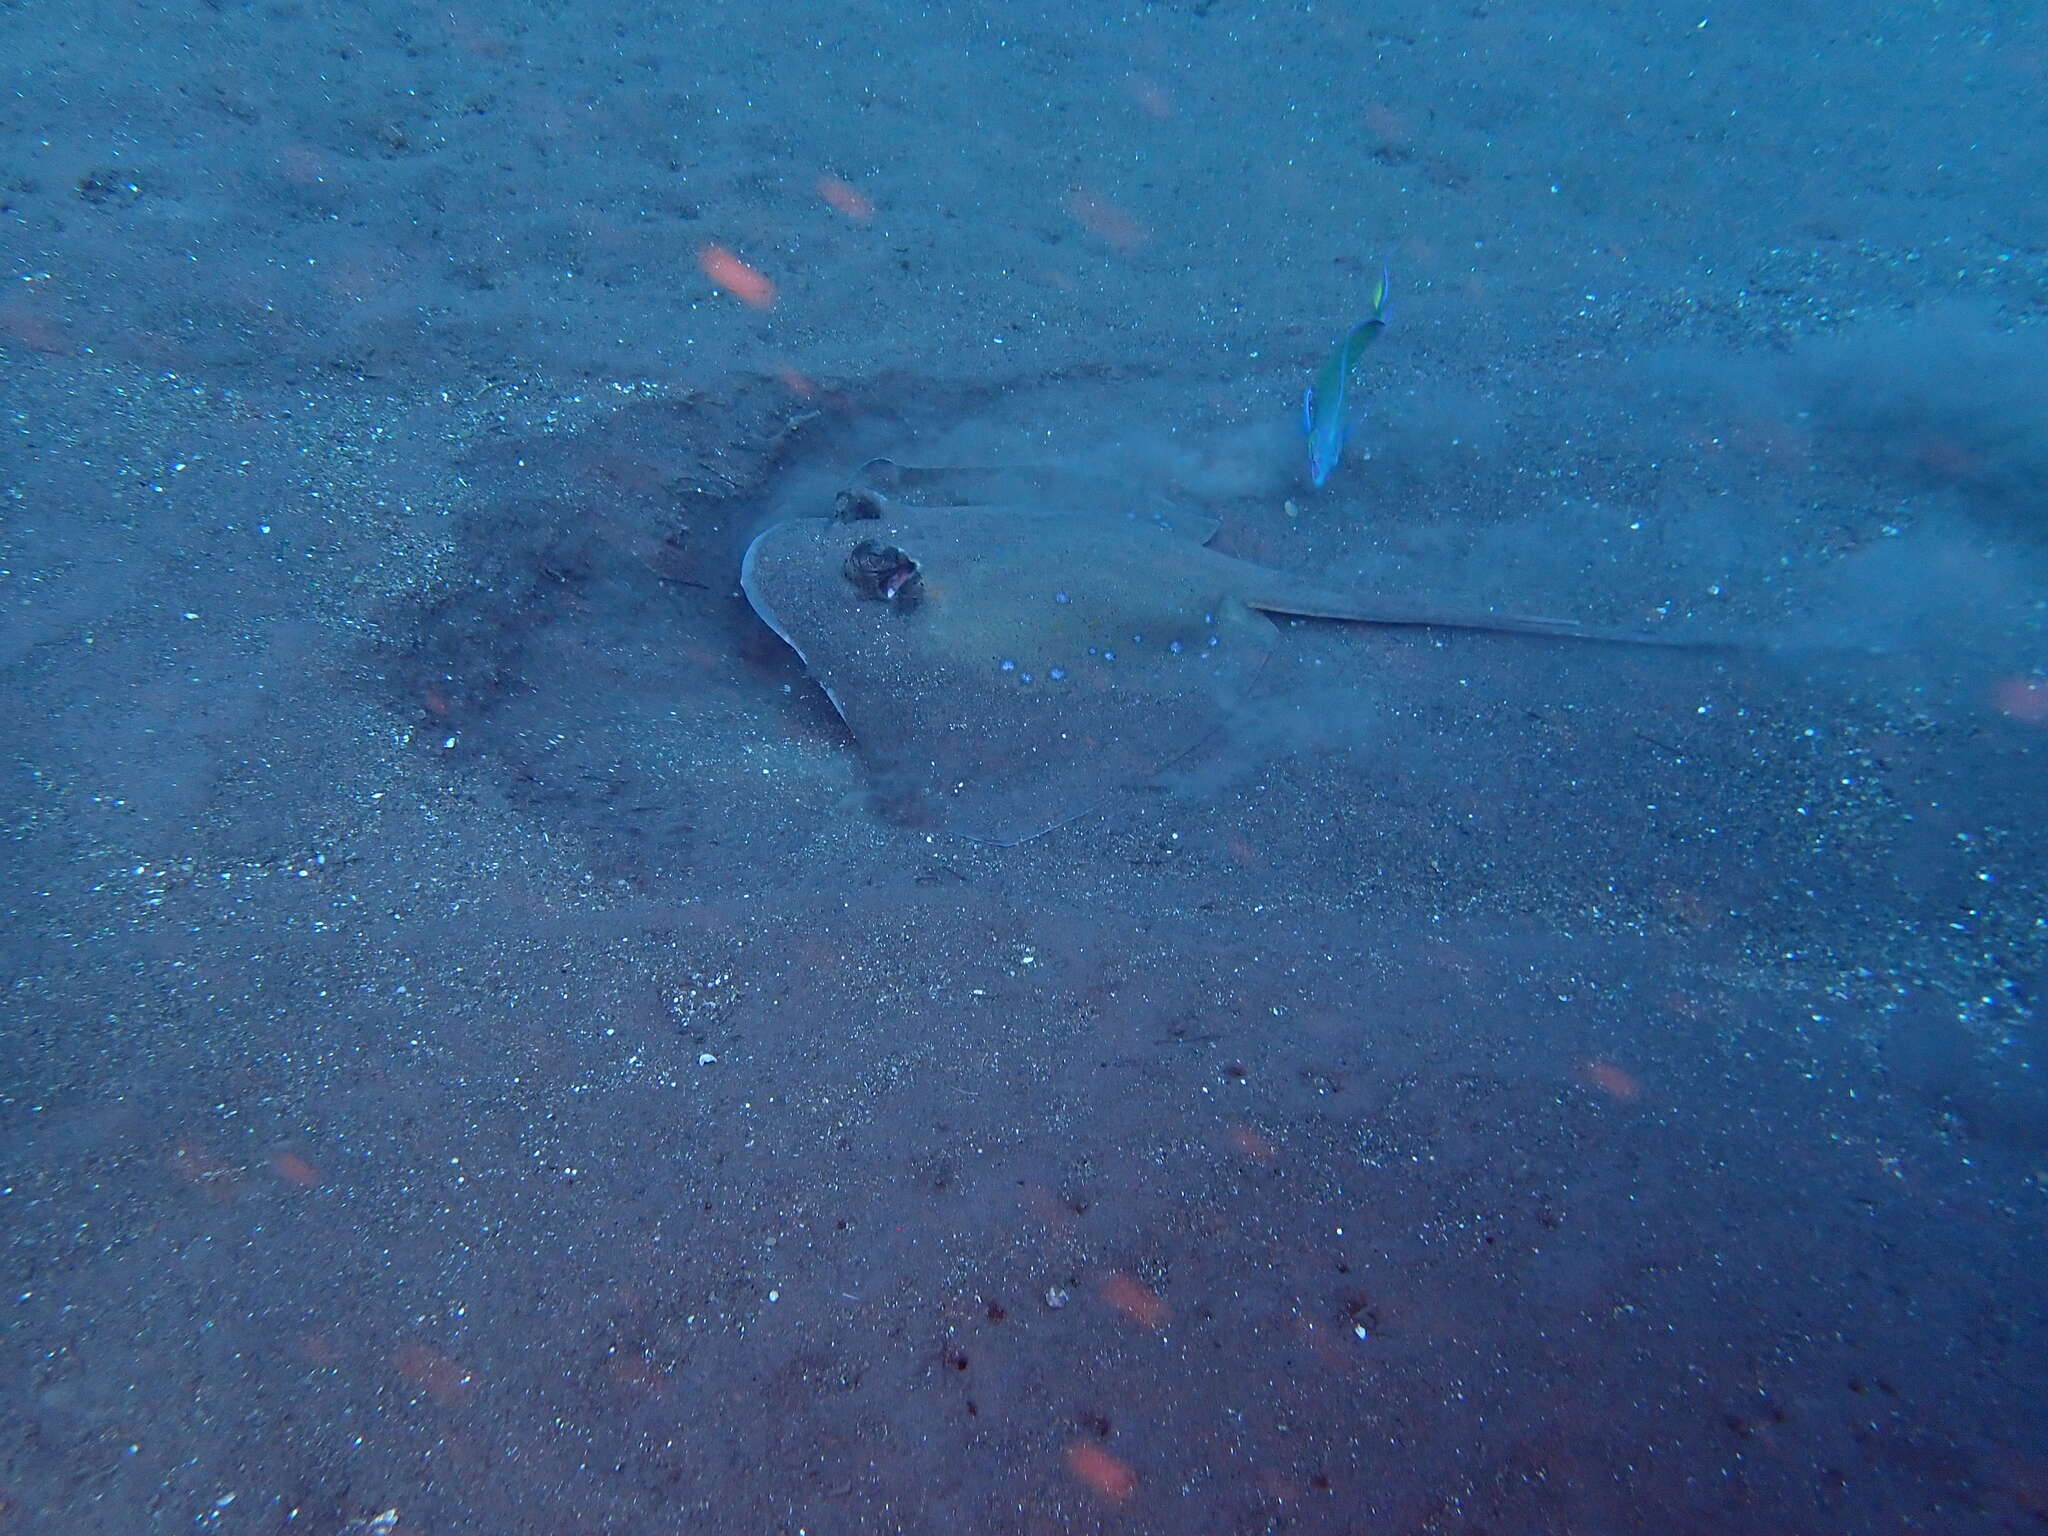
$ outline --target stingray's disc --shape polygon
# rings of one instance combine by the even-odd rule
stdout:
[[[1232,595],[1242,565],[1146,525],[1085,514],[949,509],[865,521],[799,520],[776,525],[756,539],[743,561],[742,585],[759,615],[794,648],[850,727],[878,792],[904,812],[976,839],[1013,844],[1091,809],[1122,787],[1144,782],[1217,729],[1246,694],[1274,643],[1273,625]],[[899,549],[917,563],[918,591],[909,604],[864,593],[847,575],[848,556],[863,539]]]

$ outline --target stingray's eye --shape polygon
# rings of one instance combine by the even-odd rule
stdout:
[[[913,606],[922,594],[918,563],[899,548],[872,540],[861,540],[850,552],[844,566],[844,575],[863,596],[893,603],[904,609]]]

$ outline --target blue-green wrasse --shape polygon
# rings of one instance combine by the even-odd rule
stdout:
[[[1333,351],[1304,397],[1304,426],[1308,439],[1310,482],[1321,489],[1339,461],[1348,431],[1347,416],[1352,374],[1366,349],[1385,328],[1390,276],[1384,268],[1372,294],[1372,312],[1349,332]]]

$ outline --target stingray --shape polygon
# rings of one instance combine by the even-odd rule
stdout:
[[[791,519],[765,529],[746,550],[740,580],[755,611],[796,652],[849,728],[873,788],[897,819],[1004,846],[1024,841],[1100,806],[1122,789],[1142,784],[1220,731],[1242,710],[1277,639],[1272,615],[1610,640],[1643,639],[1557,620],[1417,608],[1236,559],[1206,547],[1218,525],[1114,486],[1059,472],[913,468],[878,459],[863,467],[829,517]]]

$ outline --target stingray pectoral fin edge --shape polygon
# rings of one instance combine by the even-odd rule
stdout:
[[[802,645],[761,591],[757,576],[757,554],[770,536],[782,531],[788,525],[777,524],[756,537],[749,545],[743,557],[740,578],[742,591],[756,614],[792,651],[844,721],[845,712],[837,693],[827,681],[817,675]]]
[[[741,588],[755,612],[800,658],[804,660],[802,648],[763,597],[757,577],[759,555],[765,541],[780,528],[779,524],[758,534],[749,544],[742,558],[740,577]]]

